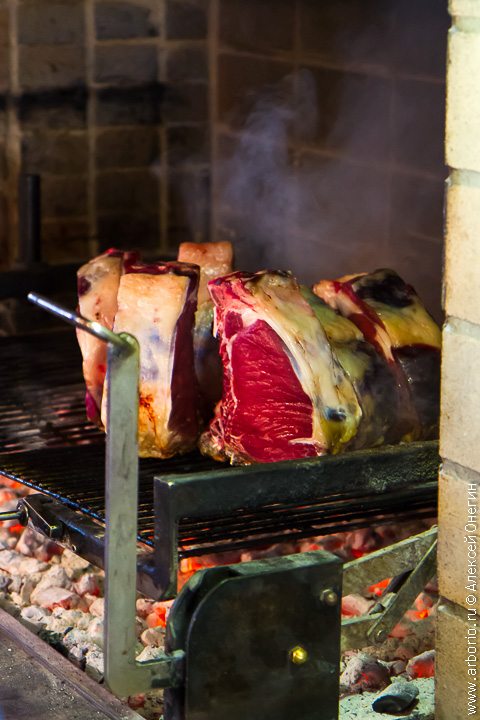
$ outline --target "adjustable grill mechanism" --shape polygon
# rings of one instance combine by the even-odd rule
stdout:
[[[25,362],[16,379],[22,389],[19,401],[15,380],[6,407],[24,428],[20,440],[15,440],[13,426],[0,421],[0,434],[10,439],[9,453],[0,456],[0,473],[41,491],[22,500],[16,513],[2,517],[27,522],[105,569],[105,678],[111,690],[122,696],[155,687],[166,687],[165,720],[238,720],[248,717],[257,720],[311,720],[321,704],[324,720],[337,717],[342,565],[338,558],[322,551],[202,570],[192,577],[179,594],[169,615],[165,656],[143,664],[135,661],[135,586],[159,600],[177,596],[178,558],[262,545],[417,517],[431,517],[435,512],[438,444],[421,443],[305,460],[237,468],[225,467],[195,455],[168,461],[137,461],[138,345],[129,335],[117,335],[35,295],[31,300],[108,343],[108,418],[105,473],[102,435],[83,421],[82,386],[72,368],[61,399],[63,414],[47,388],[58,387],[58,366],[67,367],[65,355],[50,363],[45,352],[44,374],[32,376]],[[346,648],[382,641],[434,572],[435,530],[345,565],[343,581],[346,592],[393,575],[399,575],[372,615],[346,622],[341,633]],[[32,344],[11,341],[10,350],[31,351]],[[268,708],[258,700],[268,694]],[[59,332],[58,342],[68,344]],[[49,352],[59,352],[55,343]]]

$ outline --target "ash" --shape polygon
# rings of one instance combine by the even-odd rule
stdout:
[[[28,528],[10,522],[0,524],[0,606],[49,643],[98,682],[103,682],[103,656],[104,572],[81,558]],[[433,581],[416,600],[413,606],[383,644],[343,653],[340,671],[341,717],[348,717],[352,706],[349,698],[354,695],[375,693],[389,685],[394,679],[411,681],[434,676],[434,648],[435,618],[438,596],[437,586]],[[246,561],[256,558],[319,549],[334,552],[347,561],[422,531],[432,524],[425,521],[394,528],[390,526],[339,534],[293,544],[286,543],[258,552],[245,552],[239,555],[184,561],[181,565],[180,587],[198,568],[220,563]],[[159,602],[138,596],[136,625],[137,639],[137,656],[139,660],[153,659],[164,651],[165,625],[172,602]],[[342,598],[342,618],[365,614],[373,607],[387,584],[386,580],[363,590],[362,594],[346,596]],[[161,690],[123,699],[147,720],[161,720],[163,707]],[[2,478],[0,482],[0,506],[2,510],[15,509],[19,497],[29,494],[27,488]]]
[[[103,657],[104,573],[67,549],[63,548],[29,528],[24,528],[14,522],[0,523],[0,606],[59,651],[98,682],[103,683],[104,661]],[[163,651],[165,622],[170,603],[161,603],[139,597],[137,601],[137,657],[142,660],[151,658]],[[123,699],[147,720],[160,720],[163,710],[162,693],[158,691]],[[19,497],[28,494],[28,489],[2,478],[0,482],[0,505],[3,510],[15,509]]]

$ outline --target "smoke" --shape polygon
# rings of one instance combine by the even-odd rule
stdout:
[[[289,76],[276,86],[264,89],[261,95],[253,100],[253,107],[238,138],[232,156],[220,161],[218,168],[218,206],[227,223],[234,227],[237,265],[284,267],[291,266],[293,245],[291,234],[296,226],[299,207],[299,189],[297,172],[289,144],[292,137],[308,140],[312,137],[317,126],[317,105],[315,88],[312,76],[306,71],[294,76]]]
[[[335,123],[329,131],[322,122],[322,98],[317,96],[315,76],[309,71],[303,70],[287,77],[275,86],[263,89],[259,96],[250,98],[252,105],[242,129],[233,136],[233,148],[228,156],[221,157],[217,169],[217,184],[220,231],[227,232],[234,241],[237,267],[255,269],[266,266],[292,270],[302,281],[312,282],[319,278],[367,269],[381,264],[385,257],[378,238],[385,233],[387,219],[383,193],[376,193],[383,186],[354,159],[366,152],[362,140],[362,129],[368,128],[368,117],[362,117],[362,122]],[[353,96],[345,86],[336,109],[341,117],[345,107],[354,108]],[[321,132],[323,152],[314,149]],[[378,237],[372,236],[371,227],[378,226]],[[355,162],[345,162],[344,157],[353,157]],[[341,156],[335,150],[341,145]]]
[[[273,268],[290,270],[303,282],[310,284],[321,279],[391,266],[418,290],[428,307],[440,319],[442,180],[440,165],[438,180],[432,172],[433,157],[442,146],[441,133],[425,134],[435,115],[441,112],[441,93],[434,87],[435,94],[419,108],[414,96],[402,94],[389,77],[359,72],[313,68],[292,73],[279,82],[250,93],[216,131],[216,148],[212,194],[214,226],[209,233],[212,239],[230,239],[234,244],[236,268],[246,270]],[[208,236],[204,230],[210,196],[208,185],[192,187],[191,180],[181,190],[193,237],[201,241]],[[419,149],[425,146],[428,150],[425,159]]]

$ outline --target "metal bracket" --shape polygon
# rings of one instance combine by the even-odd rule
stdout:
[[[126,696],[155,687],[176,686],[181,680],[184,653],[180,651],[143,663],[136,662],[135,654],[136,638],[135,627],[136,605],[138,479],[138,421],[139,347],[135,338],[125,333],[116,334],[99,323],[87,319],[41,296],[30,293],[27,298],[38,306],[108,344],[106,390],[107,394],[106,463],[105,473],[106,515],[104,563],[105,571],[105,637],[104,641],[105,679],[108,686],[117,695]]]
[[[24,526],[30,523],[34,529],[40,532],[50,539],[61,540],[64,534],[63,525],[56,514],[52,512],[53,500],[39,493],[25,497],[18,502],[15,511],[5,512],[0,513],[0,522],[16,520],[20,524]]]
[[[319,551],[206,569],[195,574],[183,588],[171,610],[167,627],[167,649],[185,648],[185,687],[164,692],[165,717],[171,720],[291,720],[310,720],[317,716],[320,707],[322,720],[336,720],[338,711],[339,636],[342,565],[340,559],[329,553]]]
[[[15,511],[0,513],[0,522],[15,520],[24,526],[28,524],[32,526],[34,530],[41,532],[46,536],[67,547],[98,567],[104,568],[105,542],[105,525],[90,518],[43,493],[35,493],[20,500]],[[154,554],[152,550],[137,546],[137,569],[136,586],[138,591],[149,597],[154,597],[156,592],[156,570],[154,562]]]
[[[344,566],[344,595],[391,576],[402,576],[394,595],[387,590],[370,614],[349,619],[342,621],[341,645],[343,651],[383,642],[392,628],[398,623],[431,578],[435,574],[436,564],[437,527],[428,531],[367,555]]]

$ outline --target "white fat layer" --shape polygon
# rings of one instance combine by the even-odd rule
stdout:
[[[107,328],[112,329],[117,306],[117,295],[122,269],[122,258],[113,256],[103,255],[93,259],[78,270],[78,277],[87,280],[90,284],[89,290],[79,297],[79,313],[88,319],[98,321]],[[104,375],[107,353],[106,344],[88,333],[78,330],[77,337],[83,359],[83,372],[87,388],[100,407]]]
[[[172,408],[171,386],[174,358],[174,347],[177,323],[184,308],[188,293],[189,277],[172,274],[162,274],[158,275],[138,273],[122,275],[118,293],[118,310],[115,318],[114,332],[128,332],[137,338],[140,348],[140,398],[139,421],[139,454],[160,457],[171,455],[176,435],[167,428]],[[105,392],[102,407],[102,419],[106,412]]]
[[[266,322],[281,339],[287,350],[290,361],[304,391],[313,402],[313,428],[311,441],[318,443],[322,448],[334,451],[339,448],[354,436],[361,418],[362,412],[352,385],[333,355],[323,329],[309,306],[290,279],[266,276],[265,281],[246,284],[251,293],[242,295],[242,300],[236,300],[229,304],[229,309],[236,310],[241,314],[244,326],[248,327],[260,319]],[[345,416],[345,421],[329,421],[324,414],[327,409]]]

